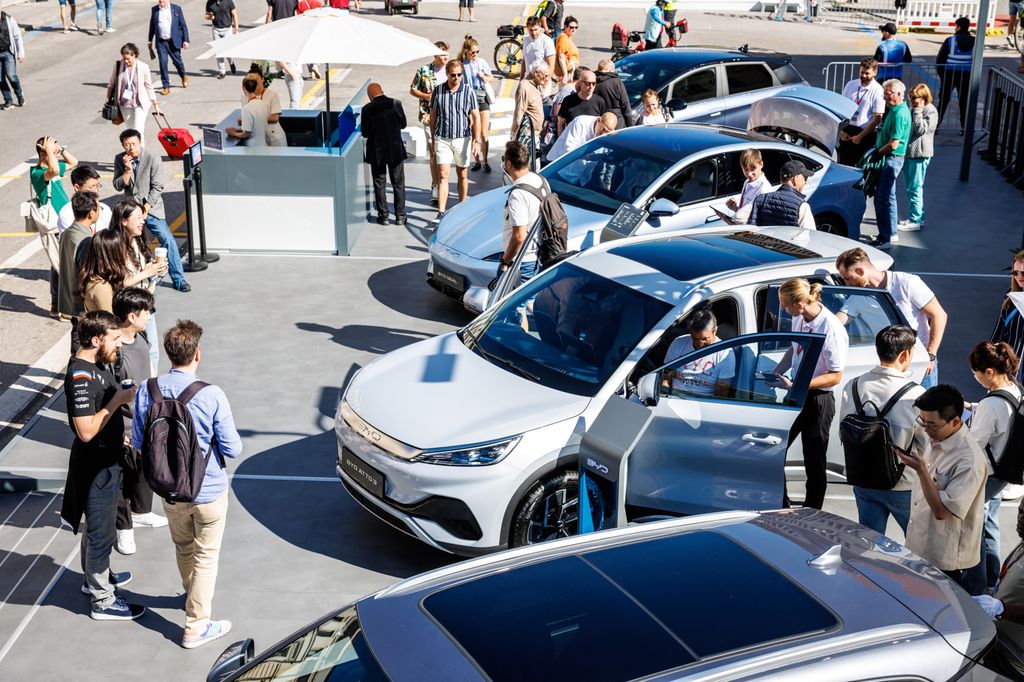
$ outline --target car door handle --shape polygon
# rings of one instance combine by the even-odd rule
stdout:
[[[780,437],[771,435],[761,435],[754,433],[745,433],[741,438],[743,441],[760,445],[776,446],[782,443],[782,439]]]
[[[719,111],[715,112],[710,113],[710,117],[714,117],[721,116],[723,112]]]
[[[712,214],[705,219],[705,224],[707,224],[721,219],[719,217],[717,214]]]

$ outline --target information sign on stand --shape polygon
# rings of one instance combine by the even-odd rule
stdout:
[[[602,231],[601,242],[628,237],[632,235],[639,225],[643,224],[648,216],[647,212],[628,203],[623,203],[613,215]]]
[[[581,438],[579,458],[579,533],[584,533],[626,525],[625,501],[628,481],[627,470],[629,456],[652,420],[653,412],[645,406],[613,395]]]

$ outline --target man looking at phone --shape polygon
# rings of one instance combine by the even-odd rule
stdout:
[[[914,330],[904,325],[893,325],[882,329],[875,337],[875,348],[880,363],[865,374],[848,382],[843,393],[840,412],[840,420],[857,411],[853,396],[854,384],[866,414],[875,415],[899,391],[908,383],[912,384],[910,368],[916,337]],[[913,469],[907,467],[894,487],[890,491],[853,486],[858,514],[858,522],[884,535],[889,515],[893,517],[906,535],[910,516],[912,481],[915,475]],[[928,452],[928,440],[923,427],[918,423],[914,402],[926,389],[915,384],[901,396],[884,417],[889,426],[893,444],[901,449]]]
[[[735,355],[731,349],[725,349],[711,355],[703,356],[698,360],[680,365],[665,373],[665,378],[673,389],[693,395],[728,397],[732,387],[731,379],[735,376],[736,368]],[[666,363],[721,341],[717,335],[718,329],[718,322],[710,308],[700,308],[694,314],[688,324],[689,334],[674,339],[666,352]]]
[[[964,570],[979,564],[982,529],[984,518],[984,487],[988,472],[986,455],[968,431],[961,418],[964,408],[964,398],[954,386],[941,384],[927,390],[916,399],[914,405],[919,411],[918,422],[931,440],[931,454],[926,456],[916,449],[908,453],[898,453],[901,460],[918,474],[912,488],[910,519],[906,537],[907,547],[936,566],[955,581],[960,582]]]

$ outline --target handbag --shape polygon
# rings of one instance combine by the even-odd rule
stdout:
[[[38,198],[34,197],[27,202],[28,208],[26,220],[26,232],[37,232],[44,236],[57,231],[57,212],[53,207],[50,200],[52,179],[47,183],[45,204],[41,203]]]
[[[123,124],[124,120],[117,102],[116,92],[123,63],[119,59],[115,65],[115,73],[114,86],[110,91],[107,99],[102,109],[101,114],[103,119],[111,121],[115,125]]]
[[[483,88],[485,92],[488,104],[492,105],[496,102],[497,98],[496,94],[492,86],[489,81],[484,81]]]

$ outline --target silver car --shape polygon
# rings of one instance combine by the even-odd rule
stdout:
[[[215,665],[208,680],[239,682],[289,680],[546,682],[567,680],[608,681],[641,679],[651,681],[773,680],[778,682],[873,680],[997,680],[978,660],[997,635],[992,622],[959,586],[901,545],[851,521],[820,511],[806,509],[768,512],[728,512],[634,526],[501,553],[415,576],[330,614],[250,660],[251,639],[232,645]]]

